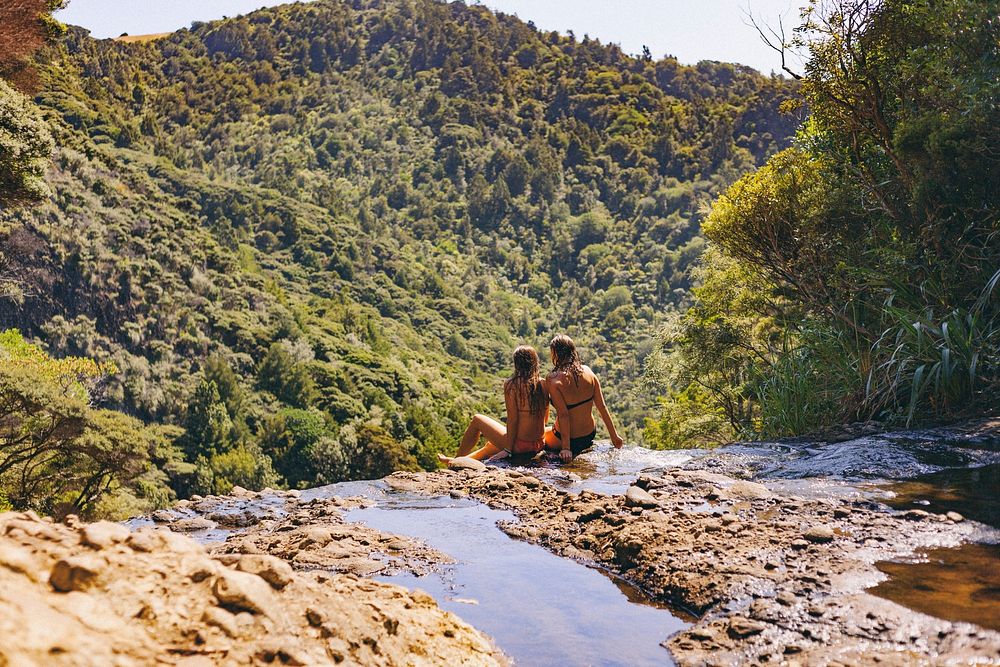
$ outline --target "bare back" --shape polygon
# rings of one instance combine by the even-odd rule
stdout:
[[[600,386],[597,377],[589,367],[584,365],[576,377],[567,371],[561,370],[552,371],[547,378],[551,393],[559,392],[568,409],[568,425],[562,423],[562,419],[558,415],[554,427],[556,431],[564,432],[568,431],[570,437],[575,438],[591,434],[596,428],[593,413],[595,402],[600,395]]]
[[[522,393],[510,391],[505,391],[505,399],[507,411],[507,428],[513,432],[514,439],[525,441],[539,441],[543,437],[549,412],[547,402],[544,408],[533,414],[530,409],[530,404],[526,396]],[[542,386],[548,401],[548,390],[544,381]]]

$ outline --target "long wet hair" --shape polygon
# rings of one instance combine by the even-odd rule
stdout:
[[[550,343],[549,348],[553,358],[554,370],[564,372],[568,374],[573,380],[575,384],[578,384],[583,371],[581,358],[573,341],[569,336],[561,334],[554,337]]]
[[[504,384],[504,393],[513,392],[519,401],[527,405],[531,414],[537,414],[543,411],[546,405],[546,396],[539,373],[540,362],[536,351],[532,346],[522,345],[515,349],[513,355],[514,373]]]

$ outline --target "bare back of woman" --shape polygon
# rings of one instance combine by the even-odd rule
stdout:
[[[546,379],[552,403],[556,407],[557,417],[553,427],[545,432],[545,444],[547,448],[559,451],[563,460],[568,461],[592,445],[596,436],[596,426],[593,415],[593,408],[597,408],[608,431],[614,447],[622,447],[623,441],[618,435],[612,418],[605,403],[599,379],[589,367],[582,364],[573,342],[567,335],[555,336],[549,347],[554,368]]]
[[[513,352],[514,374],[503,384],[507,418],[506,425],[486,415],[478,414],[473,417],[461,441],[456,457],[467,457],[484,460],[505,451],[512,454],[537,453],[544,448],[543,440],[548,413],[548,394],[546,385],[538,375],[539,363],[537,352],[529,346],[520,346]],[[438,459],[445,464],[450,464],[453,459],[439,454]],[[481,437],[487,440],[482,447],[477,448]]]

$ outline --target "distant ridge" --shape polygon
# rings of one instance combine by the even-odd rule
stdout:
[[[118,37],[114,38],[114,41],[129,43],[135,43],[148,42],[163,38],[173,33],[171,32],[164,32],[160,33],[156,33],[141,35],[130,35],[124,34]]]

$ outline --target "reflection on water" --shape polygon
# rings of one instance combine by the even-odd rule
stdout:
[[[418,538],[455,558],[458,564],[445,566],[440,573],[420,577],[401,575],[381,579],[430,593],[445,608],[491,636],[503,652],[521,664],[671,665],[669,653],[658,644],[687,624],[662,606],[650,605],[639,592],[592,569],[554,555],[540,547],[512,539],[497,528],[496,521],[513,520],[513,513],[493,510],[476,503],[390,492],[382,494],[376,507],[350,511],[347,520],[360,521],[380,530]]]
[[[384,482],[347,482],[303,492],[302,500],[328,496],[364,496],[378,502],[378,507],[352,511],[348,517],[379,529],[420,538],[459,561],[439,574],[418,578],[406,574],[389,580],[428,591],[443,606],[495,638],[502,650],[525,664],[665,664],[670,656],[657,643],[683,627],[685,622],[669,611],[649,605],[642,594],[578,563],[557,557],[538,547],[510,539],[495,524],[514,517],[471,502],[388,492]],[[560,488],[620,494],[643,473],[660,473],[681,467],[695,467],[763,482],[782,495],[878,500],[902,509],[921,508],[940,513],[952,510],[1000,529],[1000,441],[995,437],[966,436],[959,433],[943,438],[936,432],[910,432],[866,437],[839,443],[797,442],[736,444],[714,450],[653,451],[632,446],[617,451],[604,440],[567,466],[552,460],[503,462],[497,465],[522,469]],[[885,562],[878,566],[891,577],[871,592],[908,607],[942,618],[971,621],[1000,631],[1000,546],[973,544],[954,549],[932,551],[917,562]],[[232,507],[240,511],[282,513],[283,499],[240,501]],[[220,529],[193,534],[201,540],[224,539],[230,530]]]
[[[889,575],[889,579],[869,591],[874,594],[915,610],[937,617],[955,621],[964,621],[1000,631],[1000,545],[967,544],[953,549],[936,549],[928,552],[918,562],[879,562],[878,568]]]
[[[910,509],[917,507],[937,513],[956,511],[969,518],[1000,529],[1000,463],[976,468],[951,468],[884,486],[896,495],[884,502],[898,509]]]
[[[518,458],[497,462],[498,467],[515,468],[539,477],[559,487],[577,491],[586,489],[605,494],[621,494],[643,473],[658,473],[675,468],[697,457],[707,456],[709,450],[669,450],[657,451],[635,446],[626,446],[617,450],[607,441],[598,441],[595,445],[568,464],[563,464],[555,455],[545,455],[537,459]]]

